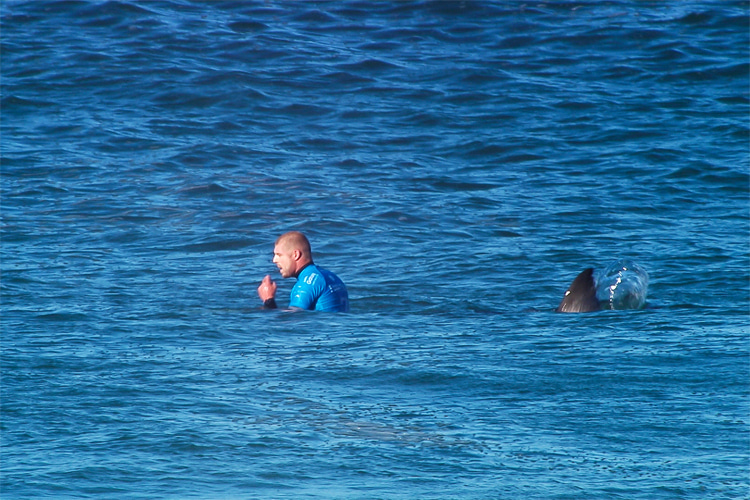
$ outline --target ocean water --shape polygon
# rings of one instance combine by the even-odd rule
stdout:
[[[750,497],[750,105],[750,7],[747,1],[609,2],[366,2],[4,1],[0,5],[1,360],[0,399],[0,496],[4,499],[58,498],[345,499],[731,499]],[[279,304],[285,305],[292,282],[280,279],[270,258],[274,239],[289,229],[308,234],[317,263],[336,272],[348,285],[352,311],[344,315],[260,310],[256,289],[265,273],[279,278]],[[587,266],[601,269],[620,258],[634,261],[649,272],[648,302],[644,309],[567,315],[553,313],[570,281]]]

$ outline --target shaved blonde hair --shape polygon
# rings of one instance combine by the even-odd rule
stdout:
[[[281,235],[276,241],[276,246],[282,246],[290,251],[295,250],[299,250],[303,256],[311,260],[312,258],[311,246],[308,239],[303,233],[296,231],[291,231]]]

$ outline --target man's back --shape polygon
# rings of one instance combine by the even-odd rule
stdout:
[[[348,292],[342,280],[332,272],[310,264],[301,271],[293,288],[291,294],[289,306],[309,310],[339,312],[347,312],[349,308]]]

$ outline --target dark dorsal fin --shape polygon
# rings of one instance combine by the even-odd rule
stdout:
[[[596,287],[593,276],[593,268],[588,268],[581,272],[570,285],[556,311],[559,312],[588,312],[600,310],[600,305],[596,295]]]

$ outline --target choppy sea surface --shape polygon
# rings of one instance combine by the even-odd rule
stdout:
[[[603,2],[364,2],[4,1],[0,5],[2,286],[0,411],[0,495],[4,499],[58,498],[609,499],[733,499],[750,497],[750,401],[749,4],[745,1]],[[274,239],[286,230],[302,230],[312,242],[316,263],[337,273],[349,285],[350,314],[261,311],[256,289],[265,273],[279,278],[279,305],[285,305],[292,282],[280,279],[270,259]],[[600,269],[619,257],[633,260],[650,273],[648,303],[644,309],[576,314],[553,313],[571,279],[588,266]]]

